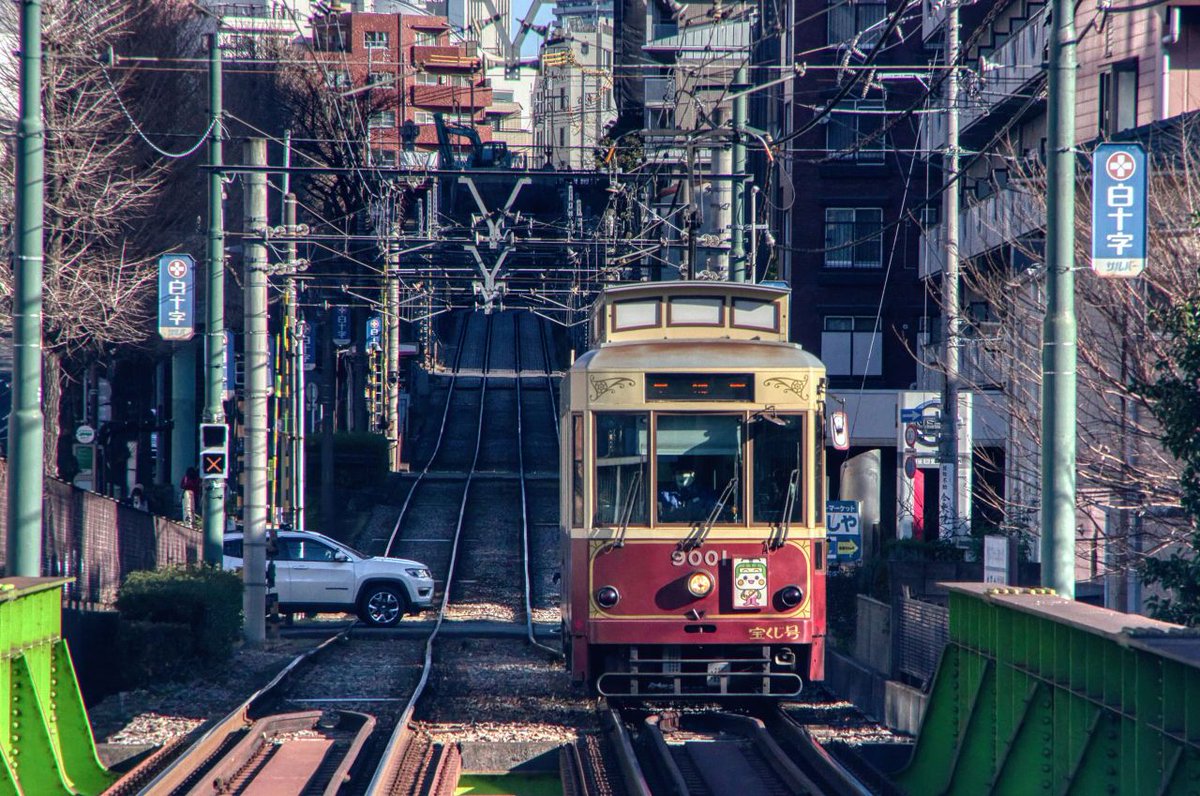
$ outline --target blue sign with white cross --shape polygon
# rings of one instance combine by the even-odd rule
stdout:
[[[332,308],[332,321],[331,325],[332,337],[332,342],[338,346],[343,346],[348,345],[351,341],[351,317],[350,308],[345,306],[336,306]]]
[[[194,336],[194,309],[195,261],[190,255],[175,253],[162,255],[159,259],[158,302],[158,331],[163,340],[178,341],[188,341]]]
[[[366,322],[365,347],[367,351],[382,349],[381,340],[382,342],[383,322],[382,316],[378,314],[374,314],[369,316]]]
[[[1147,161],[1144,149],[1137,143],[1106,143],[1098,146],[1093,153],[1092,224],[1092,268],[1100,277],[1117,278],[1131,278],[1139,276],[1145,270],[1147,245]]]

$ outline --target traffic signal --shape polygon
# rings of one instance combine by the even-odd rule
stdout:
[[[200,427],[200,445],[201,477],[205,479],[227,479],[229,470],[228,463],[228,428],[225,424],[203,423]]]

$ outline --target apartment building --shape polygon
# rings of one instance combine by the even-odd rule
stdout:
[[[594,167],[596,147],[617,115],[612,88],[613,29],[611,17],[578,13],[566,16],[552,31],[543,45],[539,57],[539,73],[533,86],[534,107],[533,162],[538,165],[549,164],[561,169],[585,169]]]
[[[487,123],[487,112],[493,101],[493,89],[484,75],[483,61],[475,43],[454,43],[447,17],[410,13],[377,14],[348,12],[313,19],[313,47],[324,59],[329,89],[347,94],[367,92],[363,107],[371,162],[383,166],[395,165],[409,142],[418,152],[433,153],[438,143],[434,114],[442,113],[447,123],[473,127],[482,142],[492,140],[492,129]]]
[[[960,183],[959,249],[963,262],[961,351],[964,381],[976,387],[976,406],[989,401],[999,404],[1008,424],[1001,446],[1008,525],[1036,534],[1038,527],[1040,449],[1036,434],[1040,397],[1036,364],[1044,289],[1045,213],[1043,171],[1047,153],[1046,69],[1052,32],[1050,8],[1040,1],[1010,0],[964,15],[959,147],[966,153]],[[1200,107],[1196,47],[1200,40],[1200,8],[1180,4],[1113,6],[1083,4],[1077,8],[1078,58],[1075,116],[1078,175],[1086,185],[1090,151],[1096,143],[1110,138],[1146,141],[1152,153],[1164,130],[1180,127]],[[1080,324],[1078,471],[1080,501],[1077,579],[1107,580],[1110,607],[1140,610],[1141,602],[1128,571],[1127,529],[1157,512],[1148,491],[1119,483],[1123,477],[1137,479],[1133,464],[1146,440],[1127,440],[1137,419],[1129,401],[1109,401],[1124,385],[1101,386],[1106,373],[1131,373],[1145,365],[1124,346],[1098,347],[1096,340],[1120,327],[1138,328],[1140,317],[1116,318],[1094,300],[1099,285],[1082,255],[1076,263],[1077,313]],[[936,210],[924,215],[919,274],[937,292],[943,277],[944,225]],[[931,113],[922,143],[935,170],[946,143],[944,114]],[[931,310],[920,347],[929,361],[942,344],[936,310]],[[946,14],[929,7],[922,38],[934,45],[945,36]],[[922,386],[936,384],[940,377],[931,369],[917,374]],[[944,105],[944,94],[931,98],[931,111]],[[1169,259],[1160,258],[1151,267],[1171,267]],[[1088,189],[1079,190],[1080,214]],[[1086,224],[1080,229],[1086,246]]]

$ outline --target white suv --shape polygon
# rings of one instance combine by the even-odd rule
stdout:
[[[275,564],[274,587],[281,613],[316,611],[336,611],[355,612],[366,624],[385,627],[395,625],[407,613],[414,613],[432,604],[434,582],[426,565],[410,560],[367,556],[344,544],[318,533],[306,531],[280,531],[277,535],[277,550],[267,559]],[[243,533],[225,535],[224,548],[224,569],[235,569],[243,566]]]

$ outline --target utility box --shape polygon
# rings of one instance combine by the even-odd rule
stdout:
[[[116,779],[97,760],[92,733],[69,653],[61,632],[61,591],[68,578],[0,577],[0,703],[0,793],[27,796],[64,793],[99,794]]]

